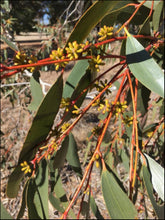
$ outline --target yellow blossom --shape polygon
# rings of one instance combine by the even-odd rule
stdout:
[[[56,49],[58,50],[53,50],[51,54],[50,53],[50,58],[53,60],[61,60],[65,59],[65,57],[63,53],[63,49],[61,48]],[[68,62],[64,61],[66,62],[56,63],[55,62],[56,69],[55,67],[56,71],[61,67],[65,67]]]
[[[30,64],[37,63],[37,57],[36,57],[33,55],[31,55],[29,60],[28,63]],[[28,67],[29,70],[30,68],[30,72],[34,72],[35,68],[36,67]]]
[[[67,130],[68,127],[69,129],[70,123],[64,123],[61,128],[62,133],[63,132]]]
[[[25,174],[30,173],[31,173],[31,170],[29,165],[28,165],[27,161],[24,161],[24,162],[20,164],[22,168],[21,171],[24,171]]]
[[[90,69],[92,73],[97,72],[99,72],[100,71],[99,66],[99,65],[103,65],[106,63],[103,63],[101,57],[100,59],[100,55],[97,55],[97,57],[93,56],[91,60],[87,61],[89,62],[89,69]]]
[[[113,36],[113,27],[107,27],[105,24],[104,27],[100,29],[100,31],[98,33],[99,36],[102,36],[97,40],[102,41]]]
[[[27,55],[24,53],[20,53],[22,52],[18,51],[14,58],[14,65],[22,65],[27,64]]]
[[[75,41],[71,43],[71,42],[68,43],[68,47],[65,48],[67,52],[67,57],[71,60],[76,59],[78,58],[78,54],[83,52],[84,45],[82,44],[78,44],[77,41]]]

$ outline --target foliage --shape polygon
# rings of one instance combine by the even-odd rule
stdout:
[[[144,199],[144,193],[147,192],[155,213],[159,219],[163,217],[164,193],[162,189],[164,182],[163,178],[164,172],[163,161],[164,127],[164,111],[163,107],[164,89],[163,61],[162,50],[164,46],[163,34],[159,31],[162,21],[163,1],[96,1],[86,10],[73,29],[64,47],[52,50],[48,58],[39,60],[34,55],[30,56],[23,51],[18,51],[13,59],[14,65],[10,66],[1,64],[1,79],[5,81],[11,76],[17,73],[21,74],[28,69],[32,72],[32,79],[31,84],[33,99],[30,110],[34,111],[35,115],[32,123],[20,153],[18,163],[9,178],[7,189],[7,197],[12,198],[17,196],[20,182],[26,178],[22,199],[22,204],[18,215],[21,219],[27,206],[29,218],[48,218],[48,200],[60,212],[62,219],[71,218],[90,217],[90,209],[96,218],[103,218],[104,213],[99,210],[92,185],[92,174],[94,170],[94,163],[100,172],[101,188],[108,214],[111,218],[126,219],[140,218],[140,212],[147,209]],[[99,112],[99,120],[96,126],[91,130],[86,143],[86,154],[83,165],[78,152],[78,147],[72,131],[75,126],[90,108]],[[67,162],[80,181],[70,202],[67,193],[63,188],[60,172]],[[55,82],[44,97],[39,84],[41,66],[53,65],[60,74]],[[63,77],[67,64],[72,61],[77,61],[65,84],[63,82]],[[117,41],[122,41],[120,54],[115,54],[106,46]],[[101,26],[95,43],[87,41],[89,34],[97,25]],[[159,114],[154,123],[147,119],[154,105],[159,109]],[[120,60],[102,72],[102,67],[107,60],[115,59]],[[95,97],[84,107],[83,102],[88,93],[95,91]],[[126,187],[117,166],[122,166],[125,172],[124,178],[129,180]],[[118,90],[113,97],[111,87],[114,83]],[[74,208],[77,198],[80,198],[78,213]],[[141,197],[140,203],[137,207],[137,192]],[[112,79],[106,75],[113,70]],[[152,94],[155,98],[151,104],[150,100]],[[89,154],[89,149],[91,145],[95,146]],[[60,120],[56,120],[60,111]],[[149,217],[146,210],[145,218]],[[115,67],[119,68],[115,73]],[[134,36],[130,33],[134,31]]]

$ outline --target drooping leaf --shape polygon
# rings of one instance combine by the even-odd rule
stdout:
[[[16,52],[19,50],[17,46],[18,45],[16,45],[11,41],[7,39],[3,36],[1,35],[2,42],[3,40],[10,48]]]
[[[74,101],[76,100],[76,103],[75,103],[77,107],[80,107],[87,93],[87,91],[85,91],[82,95],[81,92],[82,92],[88,87],[91,81],[91,74],[90,70],[87,69],[85,75],[83,75],[74,91],[73,92],[71,96],[71,100]],[[69,112],[67,112],[67,114],[62,122],[67,121],[73,116],[72,111],[74,110],[74,106],[70,107],[69,105]],[[81,93],[81,97],[80,95]]]
[[[55,209],[56,209],[60,212],[62,213],[66,210],[62,207],[61,208],[61,203],[59,199],[54,196],[53,193],[50,193],[49,196],[49,200]]]
[[[20,154],[19,161],[23,161],[25,157],[28,162],[34,156],[35,150],[36,145],[45,140],[53,124],[56,115],[59,109],[60,104],[62,96],[63,82],[62,76],[61,75],[50,89],[44,98],[35,116],[31,127],[26,138],[24,145]]]
[[[25,184],[22,196],[22,200],[21,207],[17,216],[17,220],[18,219],[22,218],[26,207],[27,193],[28,186],[29,184],[29,180],[27,180],[26,184]]]
[[[158,1],[160,2],[156,5],[155,10],[153,14],[153,27],[154,31],[158,31],[158,30],[160,23],[161,20],[160,20],[163,9],[163,3],[165,2],[161,1]]]
[[[65,209],[68,207],[69,203],[67,199],[66,194],[64,190],[62,185],[62,181],[60,175],[59,176],[59,171],[56,169],[54,173],[54,186],[53,191],[55,194],[55,198],[56,196],[59,200],[61,205],[59,205]],[[70,209],[69,213],[67,213],[71,216],[69,217],[75,218],[75,216],[74,212]]]
[[[153,187],[158,194],[158,195],[164,202],[164,168],[161,166],[154,160],[148,155],[146,154],[144,154],[147,159],[147,160],[149,167],[150,170],[152,183]]]
[[[123,191],[118,184],[115,178],[112,173],[107,170],[103,170],[102,172],[101,179],[102,190],[105,203],[108,210],[109,214],[112,219],[133,219],[137,218],[137,212],[133,204],[129,199],[128,197]]]
[[[0,202],[0,207],[1,215],[0,213],[1,219],[13,219],[6,209],[3,205],[1,201]]]
[[[48,168],[46,160],[42,160],[38,170],[38,174],[37,174],[36,178],[30,179],[30,180],[27,193],[27,202],[29,219],[34,219],[39,218],[44,219],[48,219]]]
[[[93,196],[91,194],[90,201],[90,205],[93,213],[97,219],[104,219],[100,212],[98,207]]]
[[[30,80],[31,91],[32,95],[32,101],[28,107],[29,111],[30,110],[36,111],[41,102],[43,98],[43,94],[41,86],[39,80],[40,75],[39,71],[35,71],[32,76]]]
[[[18,192],[20,183],[24,175],[24,172],[21,171],[21,167],[19,166],[17,166],[12,173],[9,178],[7,186],[7,190],[6,193],[9,198],[13,198],[16,197]]]
[[[68,147],[69,139],[67,135],[66,137],[62,143],[62,144],[61,148],[57,151],[54,158],[54,162],[53,164],[54,170],[57,168],[62,168],[64,164],[68,149]]]
[[[76,41],[79,43],[80,43],[87,37],[90,32],[106,15],[115,10],[116,10],[116,4],[117,6],[119,2],[117,1],[108,1],[105,0],[101,1],[97,1],[93,3],[91,7],[90,6],[79,20],[75,26],[72,32],[67,41],[66,45],[70,42]],[[127,1],[123,1],[123,6],[127,4]]]
[[[143,173],[143,178],[146,189],[149,197],[151,201],[153,207],[159,219],[164,219],[164,206],[161,206],[157,205],[157,204],[153,195],[153,189],[151,181],[151,177],[149,172],[147,166],[146,167],[143,163],[142,169]]]
[[[34,156],[38,148],[36,145],[44,141],[48,134],[53,124],[54,120],[55,117],[59,109],[60,104],[61,102],[63,86],[63,79],[61,75],[50,89],[43,100],[35,116],[31,127],[29,131],[25,141],[19,157],[19,161],[18,165],[14,170],[12,174],[10,175],[7,187],[7,195],[12,198],[17,196],[18,191],[20,182],[24,175],[24,174],[21,170],[20,163],[24,161],[30,161]],[[54,100],[54,105],[53,103]]]
[[[151,9],[152,5],[152,1],[147,1],[142,5],[144,6]],[[156,8],[158,4],[161,0],[157,0],[159,1],[154,1],[154,5],[153,9],[155,10],[155,8]],[[143,0],[138,0],[139,3],[143,2]]]
[[[67,154],[66,158],[69,163],[69,164],[72,168],[77,174],[78,175],[82,178],[82,173],[81,166],[78,154],[78,150],[76,142],[72,133],[70,133],[69,136],[69,145]]]
[[[82,77],[86,72],[86,68],[87,69],[89,65],[88,60],[80,60],[82,61],[78,61],[75,65],[66,81],[63,92],[63,96],[64,98],[68,98],[68,97],[70,98],[73,92],[77,86],[79,82]]]
[[[128,33],[128,35],[126,45],[126,57],[127,63],[130,69],[133,74],[141,83],[147,87],[147,88],[163,97],[164,97],[164,75],[161,69],[158,65],[154,60],[144,48],[133,36]]]

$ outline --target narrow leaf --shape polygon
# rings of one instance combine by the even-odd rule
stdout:
[[[96,203],[93,196],[91,194],[90,201],[90,205],[93,213],[97,219],[104,219],[100,212]]]
[[[78,154],[78,150],[76,142],[72,133],[70,133],[69,136],[69,145],[67,154],[66,158],[69,163],[69,164],[76,173],[82,178],[82,173],[81,166]]]
[[[0,206],[1,216],[0,214],[1,218],[2,219],[13,219],[6,209],[3,205],[1,201],[0,202]]]
[[[55,209],[56,209],[60,212],[62,213],[66,210],[62,207],[61,208],[61,203],[59,199],[54,196],[53,193],[50,193],[49,196],[49,200]]]
[[[127,63],[130,69],[133,74],[141,83],[147,87],[147,88],[163,97],[164,97],[164,75],[161,69],[158,65],[154,60],[144,48],[133,36],[128,33],[127,32],[128,38],[127,36],[126,49],[126,55]]]
[[[23,161],[25,157],[28,162],[34,156],[35,150],[34,152],[35,145],[45,140],[53,124],[54,120],[55,117],[59,109],[59,108],[61,101],[63,85],[63,80],[61,75],[50,89],[40,105],[38,110],[36,114],[31,127],[24,143],[24,145],[20,154],[19,161]]]
[[[153,207],[159,219],[164,219],[164,206],[161,206],[157,205],[157,204],[154,198],[153,193],[153,189],[152,184],[150,178],[151,180],[150,174],[148,170],[147,166],[143,165],[142,168],[143,174],[143,178],[145,186],[147,190],[148,195],[151,201]]]
[[[158,194],[158,195],[164,202],[164,168],[161,166],[154,160],[149,156],[146,154],[144,154],[147,159],[149,167],[151,174],[152,181],[153,187]]]
[[[31,91],[32,95],[32,101],[28,107],[29,111],[30,110],[36,111],[41,102],[43,98],[43,95],[41,86],[39,80],[40,75],[39,71],[35,71],[37,72],[34,72],[30,80]]]
[[[26,207],[27,194],[28,184],[29,186],[29,181],[28,179],[24,187],[22,198],[21,207],[17,216],[17,220],[18,219],[22,218]]]
[[[123,191],[118,184],[115,178],[112,173],[107,170],[103,170],[102,173],[101,178],[102,190],[104,199],[109,213],[111,218],[114,219],[133,219],[137,218],[137,212],[133,204],[129,199],[128,197]]]
[[[15,169],[11,175],[10,175],[7,187],[7,195],[12,198],[17,196],[18,191],[19,189],[19,185],[24,175],[24,174],[21,170],[20,163],[23,161],[30,161],[34,156],[38,148],[35,146],[45,140],[53,124],[54,120],[55,117],[59,109],[60,104],[61,102],[63,86],[63,79],[61,75],[50,89],[40,105],[38,110],[36,114],[31,127],[29,131],[25,141],[19,157],[19,164]]]
[[[89,65],[88,60],[80,60],[82,61],[78,61],[75,65],[70,74],[65,84],[63,92],[63,97],[65,98],[69,97],[70,98],[72,94],[76,87],[77,87],[78,83],[82,77],[86,72],[86,70]]]
[[[62,144],[61,148],[57,151],[54,158],[54,162],[53,164],[54,170],[57,168],[62,168],[64,164],[66,156],[68,150],[68,146],[69,140],[68,136],[67,136],[62,143]]]
[[[19,50],[17,46],[11,41],[7,39],[3,36],[1,34],[1,40],[5,42],[10,48],[16,52]]]
[[[116,5],[120,4],[119,3],[118,1],[111,1],[104,0],[100,1],[97,1],[93,3],[91,7],[90,6],[79,20],[75,26],[66,44],[67,46],[68,42],[78,41],[76,42],[81,43],[88,35],[93,28],[108,14],[109,14],[115,10],[116,10]],[[119,7],[126,5],[127,3],[127,1],[123,1],[123,4]]]
[[[40,218],[43,219],[48,219],[48,171],[47,164],[46,160],[42,160],[40,165],[39,168],[38,173],[35,179],[31,179],[29,185],[27,195],[27,202],[29,218],[32,219]]]

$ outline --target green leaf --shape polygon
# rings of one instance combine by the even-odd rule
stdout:
[[[5,37],[1,35],[1,40],[5,42],[10,48],[16,52],[19,51],[18,47],[11,41],[5,38]]]
[[[90,205],[93,213],[97,219],[104,219],[99,210],[97,205],[96,204],[96,203],[93,196],[91,194],[90,201]]]
[[[0,206],[1,216],[0,214],[1,218],[2,219],[13,219],[6,209],[3,205],[1,201],[0,202]]]
[[[152,184],[150,178],[151,178],[147,166],[143,165],[142,168],[143,174],[143,178],[145,186],[147,190],[148,195],[151,201],[153,207],[159,219],[164,219],[164,205],[162,206],[157,205],[157,204],[154,198],[153,193],[153,189]]]
[[[133,204],[129,199],[128,197],[123,191],[118,184],[115,178],[112,173],[107,170],[103,170],[102,172],[101,179],[102,190],[104,199],[105,202],[109,213],[111,218],[114,219],[133,219],[137,218],[137,212]]]
[[[28,161],[32,159],[35,153],[34,149],[38,150],[37,149],[36,145],[44,141],[50,131],[51,128],[53,124],[54,120],[55,117],[58,112],[61,101],[62,95],[63,84],[63,80],[62,75],[61,75],[50,89],[43,100],[35,116],[31,127],[26,138],[24,145],[20,154],[19,161],[20,162],[26,159]]]
[[[29,184],[29,180],[27,180],[26,184],[25,184],[23,192],[22,197],[21,207],[17,216],[17,220],[18,219],[22,218],[26,207],[27,193],[28,186]]]
[[[61,207],[63,207],[65,209],[68,207],[69,203],[67,199],[66,194],[62,186],[62,182],[61,178],[57,169],[56,168],[54,175],[54,188],[53,190],[56,196],[60,201]],[[69,214],[72,218],[75,218],[75,216],[74,212],[70,209]]]
[[[160,18],[161,20],[162,9],[163,11],[163,6],[164,2],[163,1],[159,1],[157,5],[156,6],[155,10],[153,14],[153,29],[154,31],[158,31],[159,25],[161,21]]]
[[[17,166],[12,173],[9,178],[7,186],[7,190],[6,192],[8,197],[11,198],[15,198],[17,195],[19,189],[19,185],[21,181],[24,176],[24,172],[21,171],[21,167],[19,166]]]
[[[147,1],[142,5],[144,6],[151,9],[152,5],[152,1]],[[155,9],[157,5],[161,0],[154,0],[154,5],[153,9],[155,10]],[[139,3],[143,2],[143,0],[138,0]]]
[[[69,145],[67,154],[66,158],[69,163],[69,164],[76,173],[82,178],[82,173],[80,161],[79,162],[78,150],[76,142],[72,133],[70,133],[69,136]]]
[[[61,203],[59,199],[54,196],[53,193],[50,193],[49,196],[49,200],[55,209],[56,209],[60,212],[62,213],[66,210],[62,207],[61,208]]]
[[[117,1],[108,1],[104,0],[102,1],[98,1],[92,4],[92,6],[86,10],[86,11],[83,15],[79,20],[75,26],[66,44],[67,46],[68,42],[78,41],[76,42],[80,43],[87,37],[90,32],[105,16],[111,12],[116,9],[116,4],[117,6],[119,2]],[[128,2],[124,2],[123,5],[126,5],[127,3]]]
[[[62,96],[63,84],[63,80],[62,75],[61,75],[50,89],[43,100],[37,112],[27,136],[25,141],[21,152],[19,158],[19,164],[15,169],[11,175],[10,175],[7,187],[7,195],[12,198],[17,196],[18,191],[19,189],[19,185],[24,175],[24,174],[21,170],[20,163],[24,161],[30,161],[34,156],[39,146],[35,146],[45,140],[54,122],[55,117],[58,112],[61,101]],[[54,105],[52,104],[54,101]]]
[[[48,169],[46,160],[42,160],[40,165],[39,168],[36,178],[30,179],[30,180],[27,193],[27,199],[28,213],[29,219],[39,219],[37,218],[44,219],[48,219]]]
[[[162,167],[154,160],[149,156],[146,154],[144,154],[147,160],[149,167],[151,175],[152,183],[153,187],[158,194],[158,195],[164,202],[164,168]]]
[[[158,94],[163,97],[164,97],[164,75],[161,69],[158,65],[154,60],[144,48],[133,36],[128,33],[128,35],[126,45],[126,57],[127,63],[131,71],[136,78],[145,86],[152,91]]]
[[[64,164],[66,156],[68,150],[68,146],[69,140],[68,136],[67,136],[62,143],[62,144],[61,148],[57,151],[54,158],[54,162],[53,165],[54,169],[58,168],[62,168]]]
[[[82,94],[80,98],[79,96],[83,90],[87,88],[91,81],[91,74],[90,70],[87,69],[85,75],[83,75],[74,91],[73,92],[71,96],[71,100],[73,101],[77,100],[75,104],[76,104],[77,107],[80,107],[87,93],[87,91]],[[70,110],[65,117],[63,122],[66,121],[67,121],[73,116],[72,112],[74,109],[74,105]]]
[[[65,84],[63,92],[63,97],[66,98],[68,97],[71,98],[71,96],[76,87],[77,87],[78,83],[82,77],[86,72],[86,68],[87,69],[89,65],[88,60],[81,60],[79,61],[78,61],[72,70]]]
[[[43,94],[41,86],[39,80],[40,75],[39,71],[35,71],[32,76],[30,80],[31,91],[32,95],[32,101],[28,107],[29,111],[30,110],[36,111],[41,102],[43,98]]]

